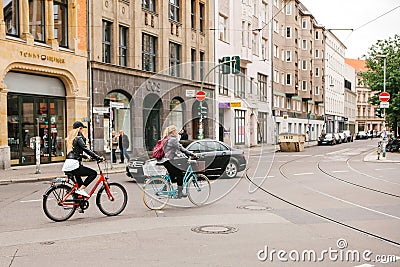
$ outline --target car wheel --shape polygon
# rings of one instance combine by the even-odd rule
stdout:
[[[224,173],[224,176],[228,178],[234,178],[236,177],[238,172],[238,168],[235,162],[231,161],[230,161],[227,166]]]

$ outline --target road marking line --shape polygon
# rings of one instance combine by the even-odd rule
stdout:
[[[350,148],[345,148],[347,149],[344,149],[328,153],[325,154],[329,155],[337,154],[351,150]]]
[[[298,173],[296,174],[292,174],[296,176],[307,175],[312,175],[315,173]]]
[[[335,171],[331,171],[334,173],[341,173],[350,172],[347,170],[339,170]]]
[[[396,168],[379,168],[378,169],[374,169],[375,171],[388,170],[392,170]]]
[[[35,200],[30,200],[20,201],[20,203],[24,203],[35,202],[39,202],[43,200],[41,199],[37,199]]]

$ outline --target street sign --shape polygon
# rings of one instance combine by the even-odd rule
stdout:
[[[191,89],[187,89],[186,92],[186,97],[190,98],[191,97],[195,97],[195,90]]]
[[[389,102],[380,102],[380,108],[389,108]]]
[[[124,103],[118,102],[110,102],[110,107],[112,108],[116,108],[118,109],[123,108],[125,107]]]
[[[203,91],[198,91],[196,94],[196,98],[198,101],[202,101],[205,100],[206,96],[206,93]]]
[[[100,114],[109,113],[109,108],[107,107],[93,107],[93,113],[98,113]]]
[[[379,96],[379,100],[382,102],[388,102],[390,99],[390,94],[387,92],[381,92]]]

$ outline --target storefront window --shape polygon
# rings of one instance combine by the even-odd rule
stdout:
[[[30,32],[33,36],[36,41],[39,41],[44,42],[45,40],[45,9],[44,0],[29,0],[29,24]]]
[[[171,100],[170,107],[170,112],[169,117],[170,115],[170,120],[171,124],[175,125],[178,129],[179,130],[183,128],[184,120],[183,113],[184,109],[183,104],[183,100],[175,98]]]
[[[19,15],[19,9],[18,0],[3,0],[3,7],[4,19],[6,30],[6,34],[11,35],[18,36],[19,34],[19,18],[18,13]]]
[[[235,144],[245,144],[245,111],[243,110],[235,110]]]

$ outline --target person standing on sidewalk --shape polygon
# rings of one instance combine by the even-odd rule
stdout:
[[[112,145],[112,163],[116,163],[117,159],[116,155],[116,151],[118,147],[118,141],[119,141],[115,131],[112,131],[112,141],[111,139]]]
[[[79,121],[75,121],[73,125],[73,130],[70,131],[67,138],[67,149],[68,153],[62,171],[70,171],[74,175],[79,186],[75,193],[89,198],[89,194],[84,190],[97,176],[97,171],[82,165],[82,158],[86,158],[88,157],[82,153],[84,152],[92,158],[98,161],[102,161],[105,159],[98,155],[89,149],[86,145],[86,139],[83,134],[83,129],[88,127],[83,125],[83,123]],[[87,176],[84,182],[82,179],[82,176]]]
[[[127,135],[125,134],[124,134],[123,130],[120,130],[119,133],[119,141],[118,143],[120,151],[120,163],[124,163],[124,157],[126,157],[129,163],[130,160],[130,157],[128,153],[127,154],[127,150],[129,147],[129,139]]]

